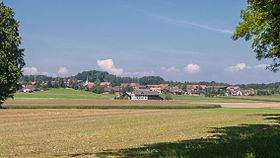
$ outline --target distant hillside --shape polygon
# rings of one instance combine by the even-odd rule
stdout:
[[[113,86],[114,85],[119,85],[122,83],[132,83],[134,82],[139,83],[143,85],[150,84],[158,84],[163,83],[166,81],[164,79],[158,76],[145,76],[140,78],[130,77],[119,77],[108,73],[108,72],[93,70],[89,71],[84,71],[74,76],[62,78],[60,76],[59,79],[63,79],[74,78],[78,80],[81,80],[86,81],[88,78],[88,81],[93,82],[111,82]],[[41,75],[24,75],[20,80],[20,82],[31,82],[36,80],[37,81],[52,81],[58,78],[59,77],[52,77]]]
[[[25,76],[21,77],[19,81],[22,82],[26,82],[41,81],[51,81],[55,79],[54,77],[51,77],[43,75],[23,75]]]
[[[81,80],[86,81],[87,79],[92,82],[110,82],[116,85],[118,85],[122,83],[128,83],[137,82],[143,85],[152,84],[157,84],[164,83],[165,81],[164,79],[158,76],[145,76],[140,78],[128,77],[118,77],[107,72],[101,71],[93,70],[91,71],[86,71],[79,73],[78,74],[74,76],[77,80]]]

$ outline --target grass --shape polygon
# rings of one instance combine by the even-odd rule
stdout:
[[[209,104],[201,105],[200,104],[198,105],[178,106],[171,106],[173,105],[167,106],[145,106],[133,106],[135,105],[127,106],[82,106],[78,105],[70,106],[5,106],[1,108],[5,109],[164,109],[168,110],[177,109],[206,109],[217,108],[221,108],[221,106],[212,104],[210,106]]]
[[[172,95],[173,100],[187,101],[192,102],[213,102],[228,103],[232,103],[237,102],[235,103],[253,102],[280,102],[280,95],[262,96],[245,96],[241,97],[237,96],[233,97],[222,96],[216,97],[195,96],[183,95]],[[163,93],[162,97],[165,98],[165,96]]]
[[[201,157],[234,157],[234,153],[239,157],[245,157],[243,153],[259,156],[255,151],[262,152],[268,157],[274,154],[278,157],[279,150],[278,123],[274,120],[280,114],[280,110],[270,109],[239,109],[219,108],[217,109],[160,110],[125,110],[115,109],[113,110],[89,109],[18,109],[0,110],[0,157],[84,157],[88,156],[109,157]],[[270,145],[271,153],[267,155],[268,145]]]
[[[143,158],[154,157],[184,157],[195,158],[244,157],[252,158],[259,157],[280,157],[280,109],[264,108],[220,108],[219,103],[244,103],[250,106],[256,104],[278,104],[270,101],[278,98],[261,97],[251,98],[254,100],[239,97],[227,98],[213,98],[189,96],[174,96],[175,101],[144,101],[112,100],[113,95],[97,95],[90,92],[64,89],[52,89],[47,91],[28,94],[20,93],[16,94],[15,100],[8,100],[4,105],[4,109],[0,109],[0,157],[128,157],[139,157]]]
[[[266,102],[274,102],[278,103],[279,102],[280,104],[280,98],[275,97],[271,96],[272,97],[262,96],[251,96],[247,97],[240,96],[236,97],[220,97],[218,98],[229,99],[234,100],[234,99],[247,101],[251,101]]]
[[[62,99],[81,100],[110,100],[114,98],[114,95],[110,94],[96,94],[88,91],[80,90],[66,89],[61,88],[57,89],[53,89],[31,93],[16,93],[14,98],[16,99],[14,100],[58,100]]]
[[[51,89],[46,91],[42,91],[33,93],[16,93],[15,96],[15,100],[21,100],[19,101],[30,100],[38,101],[47,100],[45,101],[54,100],[66,100],[64,99],[71,100],[113,100],[114,96],[113,94],[97,94],[90,92],[82,90],[65,89],[59,88],[61,89]],[[177,101],[198,102],[207,102],[215,103],[220,102],[224,103],[239,102],[280,102],[280,95],[263,96],[249,97],[251,96],[245,97],[209,97],[199,96],[177,95],[172,95],[173,100]],[[160,96],[162,96],[164,99],[165,95],[164,94]]]

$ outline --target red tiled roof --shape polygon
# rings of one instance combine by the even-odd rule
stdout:
[[[154,91],[146,91],[136,90],[132,92],[136,95],[146,95],[155,96],[159,95],[159,93]]]

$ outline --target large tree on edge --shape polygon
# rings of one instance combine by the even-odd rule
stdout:
[[[18,47],[21,45],[21,38],[20,38],[18,30],[19,26],[19,22],[15,19],[15,15],[12,9],[6,6],[5,6],[3,2],[0,2],[0,107],[3,102],[8,98],[13,96],[13,95],[16,91],[17,83],[19,79],[22,75],[22,69],[25,64],[23,57],[24,56],[23,52],[25,50]]]
[[[236,40],[240,38],[245,38],[246,41],[253,39],[252,48],[256,54],[256,58],[260,60],[263,59],[272,59],[272,62],[268,68],[272,71],[276,71],[279,70],[280,64],[280,0],[247,0],[248,4],[247,8],[241,11],[241,17],[243,20],[237,26],[234,34],[233,35],[233,39]]]

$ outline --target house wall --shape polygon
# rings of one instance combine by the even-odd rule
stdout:
[[[161,100],[163,99],[159,96],[148,96],[148,100]]]
[[[132,95],[131,98],[131,100],[148,100],[148,96],[144,95]]]

